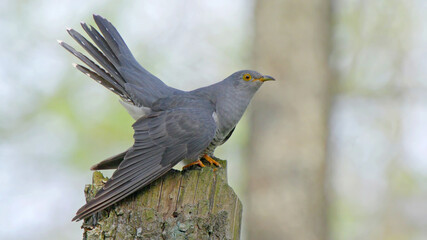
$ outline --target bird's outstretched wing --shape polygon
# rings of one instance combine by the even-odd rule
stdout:
[[[133,146],[127,153],[118,168],[104,186],[91,201],[78,210],[73,220],[80,220],[108,207],[150,183],[164,174],[180,161],[184,159],[196,160],[202,152],[206,149],[213,138],[217,127],[212,115],[214,108],[207,105],[206,108],[185,108],[171,109],[159,112],[155,112],[138,120],[133,126],[135,132],[134,136],[135,142]]]
[[[113,25],[106,19],[98,15],[93,15],[95,21],[100,31],[91,26],[90,27],[85,23],[81,23],[81,25],[88,36],[92,39],[93,44],[79,33],[73,29],[66,29],[75,41],[92,56],[96,63],[64,42],[59,41],[60,45],[78,58],[87,65],[87,67],[77,64],[74,66],[79,70],[118,95],[125,101],[138,106],[150,107],[151,104],[158,99],[169,95],[178,90],[168,86],[155,76],[150,73],[137,62],[121,36]]]

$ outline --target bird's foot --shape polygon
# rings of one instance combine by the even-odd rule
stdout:
[[[217,166],[217,167],[221,167],[220,163],[219,163],[211,157],[206,154],[202,157],[212,165],[213,164]]]
[[[200,159],[196,161],[186,165],[181,169],[183,170],[191,166],[195,165],[199,165],[201,167],[205,167],[205,166],[201,161]]]

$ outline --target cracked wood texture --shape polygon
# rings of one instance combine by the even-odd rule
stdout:
[[[242,203],[227,182],[227,176],[226,161],[219,161],[223,167],[215,169],[210,167],[200,168],[196,166],[183,171],[172,170],[151,184],[109,208],[97,214],[97,224],[93,226],[94,219],[91,217],[85,220],[82,227],[84,231],[83,240],[102,239],[220,239],[240,239],[240,234],[242,211]],[[94,172],[92,184],[85,187],[86,200],[90,200],[107,180],[100,172]]]

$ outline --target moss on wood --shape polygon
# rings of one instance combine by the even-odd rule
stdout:
[[[186,239],[190,240],[217,239],[239,239],[242,213],[242,203],[227,182],[227,174],[226,161],[219,161],[223,167],[215,169],[210,167],[200,168],[194,167],[184,171],[172,170],[165,175],[148,186],[98,214],[95,226],[93,217],[86,219],[82,227],[84,231],[83,239],[87,240],[100,239]],[[85,187],[86,200],[90,200],[103,185],[107,179],[99,172],[94,172],[92,184]]]

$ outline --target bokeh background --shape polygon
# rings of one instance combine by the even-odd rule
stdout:
[[[77,61],[56,43],[57,38],[76,46],[65,30],[66,26],[80,30],[80,20],[92,24],[91,13],[102,14],[115,24],[141,64],[169,85],[178,88],[189,90],[219,81],[237,70],[251,68],[276,77],[277,82],[265,84],[255,98],[230,141],[217,150],[216,156],[229,160],[229,181],[242,200],[244,205],[242,239],[269,239],[346,240],[350,239],[385,240],[427,240],[427,0],[319,0],[155,1],[95,1],[1,0],[0,8],[0,239],[81,239],[80,223],[70,222],[76,210],[84,203],[83,187],[92,180],[89,166],[132,145],[131,118],[119,103],[117,97],[74,69],[70,63]]]

